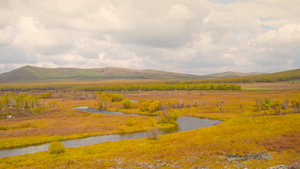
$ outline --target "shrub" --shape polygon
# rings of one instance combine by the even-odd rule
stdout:
[[[185,107],[189,109],[191,106],[190,104],[186,104],[186,106]]]
[[[178,108],[184,108],[184,104],[181,98],[180,100],[179,98],[178,103]]]
[[[143,101],[140,101],[139,111],[147,111],[151,113],[156,111],[160,108],[158,107],[162,108],[162,103],[160,101],[146,100],[148,101],[141,100]]]
[[[46,99],[51,97],[53,95],[50,93],[42,93],[39,95],[39,99],[40,98]]]
[[[291,101],[292,105],[292,107],[296,108],[300,107],[300,102],[297,98],[293,98]]]
[[[176,110],[170,110],[168,113],[168,118],[170,119],[174,119],[175,120],[181,116],[181,115],[180,111]]]
[[[272,104],[274,111],[274,113],[280,114],[280,110],[281,106],[283,103],[283,101],[279,99],[274,99],[276,100],[272,100]]]
[[[51,108],[55,108],[55,109],[59,107],[56,101],[51,100],[51,101],[48,102],[48,107]]]
[[[129,116],[126,120],[126,125],[129,126],[134,126],[132,125],[136,124],[136,122],[134,118],[130,117]]]
[[[95,94],[98,99],[105,98],[109,99],[111,102],[121,102],[124,98],[123,96],[119,94],[109,93],[100,92],[96,92],[96,94]]]
[[[162,113],[157,120],[160,123],[167,123],[176,125],[179,123],[175,122],[177,121],[175,120],[181,116],[181,114],[178,110],[170,109],[172,110],[167,110]]]
[[[265,98],[262,103],[262,109],[265,110],[269,110],[273,105],[272,106],[272,102],[269,98]]]
[[[150,128],[152,129],[148,130],[147,135],[148,133],[148,139],[151,140],[149,139],[153,140],[157,140],[158,138],[159,132],[158,128]]]
[[[194,107],[198,107],[199,105],[199,103],[196,99],[195,101],[194,99],[193,104]]]
[[[120,133],[125,133],[127,127],[125,126],[127,125],[122,125],[118,126],[118,129]]]
[[[122,103],[124,108],[126,109],[130,109],[131,108],[131,104],[130,100],[123,100]]]
[[[55,142],[50,143],[49,148],[50,154],[57,154],[64,153],[66,151],[63,144],[60,142],[57,141]]]
[[[255,106],[255,110],[256,112],[260,112],[262,109],[262,102],[259,98],[258,100],[257,98]]]

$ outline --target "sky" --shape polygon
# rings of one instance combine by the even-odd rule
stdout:
[[[10,71],[26,65],[54,68],[61,67],[93,68],[114,67],[119,67],[135,69],[153,69],[202,75],[206,74],[229,71],[244,72],[276,72],[300,68],[300,0],[294,0],[41,0],[0,0],[0,73]]]

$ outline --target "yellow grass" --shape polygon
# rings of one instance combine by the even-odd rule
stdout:
[[[135,123],[130,126],[125,123],[129,116],[119,116],[95,114],[84,112],[69,108],[77,106],[89,105],[96,101],[87,101],[83,103],[77,100],[69,100],[62,102],[62,99],[55,99],[63,106],[59,109],[54,109],[47,111],[35,116],[15,118],[11,119],[0,119],[0,149],[24,146],[44,143],[59,140],[79,138],[91,136],[121,133],[135,132],[148,130],[153,127],[165,128],[174,127],[174,125],[166,124],[156,124],[156,117],[138,116],[131,117],[134,119]],[[45,103],[47,103],[46,99]]]
[[[273,111],[265,110],[261,112],[254,112],[255,99],[269,99],[300,98],[300,90],[286,91],[276,91],[250,91],[228,92],[148,92],[123,94],[127,99],[149,99],[167,102],[175,102],[181,99],[185,104],[192,104],[196,99],[201,106],[181,109],[181,114],[190,116],[223,120],[223,123],[210,127],[183,132],[159,136],[157,140],[139,139],[104,143],[75,148],[68,148],[65,154],[53,155],[48,152],[43,152],[0,159],[0,168],[14,168],[18,167],[27,168],[106,168],[148,168],[152,166],[156,168],[185,168],[198,167],[221,168],[265,168],[281,164],[290,165],[300,156],[300,114],[275,115]],[[15,123],[5,120],[1,121],[13,130],[21,133],[25,130],[32,128],[54,130],[53,126],[59,125],[57,129],[67,128],[61,135],[71,137],[81,135],[105,134],[113,131],[120,132],[120,126],[127,127],[126,131],[130,131],[131,126],[126,126],[126,118],[119,116],[96,115],[69,109],[70,107],[88,105],[92,106],[95,100],[67,100],[55,99],[63,107],[58,111],[21,119]],[[271,155],[271,159],[239,161],[230,161],[226,155],[244,155],[264,152]],[[134,117],[136,127],[145,129],[152,127],[151,120],[156,117]],[[221,99],[224,103],[222,108],[228,110],[221,113],[215,103]],[[129,113],[136,112],[136,108],[125,110]],[[112,109],[116,109],[121,104],[112,104]],[[287,108],[284,113],[289,113],[292,108]],[[58,125],[56,121],[66,124]],[[51,134],[44,138],[52,138]],[[78,128],[73,127],[80,124]],[[7,139],[2,137],[1,141]]]

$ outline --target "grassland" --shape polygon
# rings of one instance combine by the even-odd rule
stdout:
[[[294,79],[296,80],[291,80],[291,82],[300,82],[300,79]]]
[[[151,166],[158,166],[158,168],[189,168],[192,166],[204,166],[212,168],[223,168],[227,166],[231,168],[238,168],[243,166],[249,168],[265,168],[280,164],[290,164],[294,162],[299,155],[299,130],[300,116],[295,115],[277,116],[267,116],[246,118],[246,117],[235,118],[222,124],[205,129],[201,129],[187,132],[160,136],[158,140],[153,140],[141,139],[116,142],[111,142],[82,147],[77,148],[67,149],[66,153],[59,155],[52,155],[48,152],[44,152],[0,159],[2,168],[13,168],[17,167],[32,168],[49,168],[62,167],[73,168],[77,167],[82,168],[101,168],[118,167],[123,168],[127,167],[132,168],[147,168]],[[265,160],[231,161],[226,158],[226,155],[242,155],[260,152],[266,152],[272,156],[271,160]]]
[[[185,168],[198,167],[221,168],[265,168],[281,164],[289,165],[297,161],[300,155],[300,113],[294,112],[291,103],[285,108],[281,110],[280,115],[272,110],[255,111],[256,100],[268,98],[274,100],[296,99],[300,99],[300,91],[296,83],[275,83],[270,86],[259,84],[250,84],[246,87],[254,89],[237,91],[177,91],[129,92],[122,95],[128,99],[137,100],[154,100],[166,103],[176,103],[181,102],[185,105],[180,110],[181,114],[196,117],[222,120],[224,123],[207,128],[159,136],[158,140],[139,139],[104,143],[75,148],[68,148],[64,154],[55,155],[44,152],[4,158],[0,158],[0,168],[88,168],[151,168]],[[71,109],[71,107],[87,105],[92,106],[97,100],[77,100],[62,98],[56,98],[60,94],[53,92],[53,98],[44,100],[46,105],[49,100],[56,100],[62,107],[57,110],[53,109],[33,116],[10,119],[1,119],[1,125],[6,126],[6,130],[1,130],[1,146],[11,140],[16,144],[28,138],[25,133],[40,140],[49,139],[44,142],[57,140],[121,132],[132,132],[140,130],[146,130],[156,125],[153,121],[156,117],[134,117],[136,122],[135,126],[126,126],[126,117],[89,114]],[[138,104],[129,109],[122,109],[120,103],[112,103],[111,109],[133,113],[156,114],[148,112],[139,112]],[[243,157],[252,154],[262,158],[237,160],[231,157]],[[27,143],[21,144],[31,144],[33,139],[28,139]],[[261,157],[262,152],[266,154],[269,158]],[[263,88],[268,90],[255,90],[258,88]],[[221,107],[216,104],[222,103]]]
[[[130,117],[126,116],[114,116],[95,114],[80,111],[70,108],[75,106],[90,105],[90,106],[96,101],[94,100],[82,102],[74,100],[63,100],[53,99],[53,101],[58,101],[62,108],[47,110],[39,114],[22,117],[17,117],[15,114],[11,113],[14,118],[8,120],[5,118],[0,119],[0,149],[17,147],[40,144],[53,141],[71,139],[100,135],[146,131],[153,127],[166,128],[174,127],[174,125],[168,124],[156,124],[156,117],[138,116]],[[133,118],[133,124],[127,125],[126,121],[130,118]],[[47,105],[47,100],[43,103]]]

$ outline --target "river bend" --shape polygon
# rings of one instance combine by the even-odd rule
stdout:
[[[83,146],[112,141],[118,141],[132,139],[147,138],[147,131],[141,132],[121,134],[104,135],[100,136],[95,136],[84,138],[68,140],[61,141],[66,148]],[[197,118],[186,116],[182,116],[177,119],[178,126],[175,128],[160,130],[160,134],[170,134],[170,133],[186,131],[195,129],[208,127],[222,122],[218,120],[213,120]],[[25,154],[38,152],[43,151],[47,151],[50,143],[40,144],[42,145],[31,146],[20,148],[6,149],[0,150],[0,158]],[[137,116],[137,114],[129,114],[118,112],[111,112],[106,110],[92,109],[85,106],[80,107],[76,107],[75,109],[92,113],[96,113],[112,115],[128,115]]]

